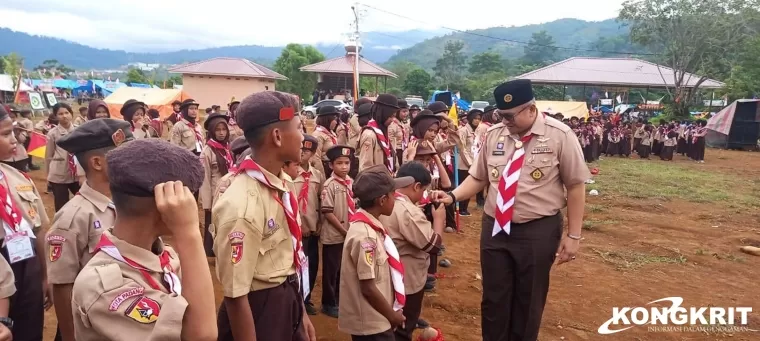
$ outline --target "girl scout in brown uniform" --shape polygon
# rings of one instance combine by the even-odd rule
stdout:
[[[370,108],[370,112],[373,117],[363,129],[358,143],[360,151],[358,154],[359,164],[358,170],[361,171],[372,166],[379,165],[385,165],[390,172],[394,172],[396,168],[395,152],[390,144],[387,130],[393,119],[396,112],[399,108],[397,99],[394,95],[388,94],[380,94]]]
[[[100,100],[90,100],[88,105],[87,118],[88,120],[92,120],[100,118],[110,118],[110,113],[107,105],[104,101]]]
[[[204,142],[201,129],[197,122],[199,104],[192,99],[188,99],[183,101],[180,107],[182,117],[180,121],[173,125],[171,132],[171,137],[170,142],[173,144],[189,150],[197,155],[200,155]]]
[[[152,137],[150,130],[149,120],[146,119],[145,108],[145,104],[130,98],[124,104],[120,112],[125,121],[129,122],[131,129],[130,129],[135,139],[140,139]]]
[[[8,318],[13,321],[13,341],[41,341],[44,321],[43,310],[50,307],[50,296],[47,290],[47,280],[45,273],[44,247],[43,243],[44,233],[42,226],[49,224],[40,195],[31,179],[13,167],[0,163],[0,200],[4,209],[1,210],[2,226],[0,230],[0,252],[5,263],[10,264],[15,280],[16,292],[10,296]],[[4,107],[0,105],[0,158],[6,158],[13,153],[13,148],[19,148],[13,132],[13,125]],[[6,284],[5,294],[11,293]],[[0,282],[4,282],[5,278],[0,278]]]
[[[211,209],[213,208],[214,198],[213,194],[220,179],[230,171],[230,169],[234,169],[234,163],[229,144],[229,128],[228,123],[229,117],[221,114],[211,114],[206,119],[204,123],[204,127],[206,131],[206,144],[201,154],[201,160],[204,170],[204,178],[199,195],[205,215],[204,242],[204,246],[208,257],[213,257],[213,238],[207,230],[211,222]]]
[[[301,226],[297,200],[292,180],[282,169],[286,161],[300,160],[302,135],[292,95],[268,90],[248,96],[241,103],[237,112],[238,122],[254,152],[241,163],[229,186],[216,202],[212,211],[212,233],[214,237],[214,250],[217,258],[228,257],[229,261],[217,261],[216,268],[225,299],[218,314],[219,340],[245,339],[253,335],[259,340],[305,340],[316,341],[316,335],[307,314],[304,313],[304,297],[308,292],[308,262],[303,251]]]
[[[335,107],[331,106],[319,107],[317,114],[315,132],[314,130],[313,135],[318,141],[318,146],[311,160],[312,165],[325,175],[326,177],[330,177],[332,171],[329,166],[329,161],[326,155],[326,151],[337,144],[337,137],[334,131],[338,123],[338,117],[339,113]]]
[[[101,340],[216,340],[217,331],[213,323],[215,305],[212,282],[198,227],[198,216],[192,213],[198,208],[191,191],[197,191],[202,181],[203,170],[195,155],[188,151],[156,139],[142,139],[129,142],[109,152],[106,157],[110,187],[118,216],[112,228],[103,232],[91,260],[84,267],[74,282],[72,298],[72,310],[76,341]],[[176,251],[161,241],[161,235],[172,235]],[[159,168],[162,172],[150,172]]]
[[[79,191],[80,185],[78,178],[83,175],[72,154],[57,146],[57,141],[71,132],[77,127],[72,124],[72,111],[70,105],[63,103],[57,103],[52,109],[58,120],[58,125],[56,126],[47,133],[46,157],[45,162],[47,173],[47,180],[52,188],[54,199],[54,204],[56,212],[69,200],[69,192],[73,195]]]
[[[498,86],[493,92],[503,122],[489,129],[486,142],[470,172],[470,176],[457,188],[449,193],[437,192],[432,195],[434,199],[446,203],[471,197],[488,185],[489,190],[483,216],[481,240],[481,262],[483,270],[482,335],[484,341],[521,340],[536,340],[549,287],[549,275],[552,264],[557,257],[560,264],[574,259],[578,251],[585,199],[585,181],[591,176],[583,160],[580,145],[568,126],[550,117],[545,117],[536,109],[530,80],[514,80]],[[563,239],[563,220],[560,210],[567,205],[568,235]],[[498,202],[513,203],[513,211],[507,209],[507,205],[496,208]],[[508,187],[516,186],[516,193],[504,190]]]
[[[48,282],[53,285],[55,310],[59,327],[56,339],[67,341],[74,341],[74,327],[72,318],[71,297],[73,284],[77,275],[91,258],[103,231],[113,226],[116,216],[115,208],[111,202],[109,184],[105,162],[105,153],[125,142],[133,139],[130,125],[126,121],[111,119],[100,119],[88,121],[58,141],[58,146],[75,155],[80,162],[87,178],[79,192],[55,214],[53,223],[46,236]]]

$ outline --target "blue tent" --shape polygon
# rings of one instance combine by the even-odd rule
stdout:
[[[55,79],[53,82],[53,86],[56,88],[71,89],[76,88],[78,85],[76,81],[64,79]]]
[[[131,82],[129,85],[130,87],[145,88],[151,88],[151,85],[147,84]]]

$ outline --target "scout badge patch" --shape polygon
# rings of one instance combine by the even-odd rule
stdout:
[[[231,233],[228,235],[231,245],[231,260],[232,264],[237,264],[241,261],[243,254],[243,239],[245,235],[243,232],[236,231]]]
[[[130,318],[140,323],[144,324],[148,324],[153,323],[158,319],[160,312],[160,305],[154,300],[144,296],[137,300],[126,310],[125,315]]]
[[[142,296],[144,292],[144,287],[135,287],[137,288],[132,288],[120,294],[115,298],[112,301],[109,306],[109,311],[114,311],[118,310],[119,306],[123,303],[130,298],[137,296]]]
[[[532,178],[536,181],[540,180],[544,175],[542,171],[540,169],[536,168],[530,174]]]
[[[366,250],[365,253],[365,260],[368,265],[372,266],[374,263],[374,250]]]
[[[126,140],[126,136],[123,130],[122,129],[118,129],[117,131],[112,134],[112,140],[115,146],[117,146],[117,147],[122,144]]]
[[[63,242],[65,242],[66,238],[62,236],[56,235],[51,235],[46,238],[49,243],[49,258],[51,262],[55,262],[61,257],[62,253]]]

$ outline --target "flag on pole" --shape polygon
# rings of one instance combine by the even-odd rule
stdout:
[[[458,127],[458,115],[456,103],[452,103],[448,116],[453,122],[456,127]]]
[[[47,140],[46,136],[33,130],[30,134],[30,142],[26,152],[31,156],[34,156],[40,158],[45,158]]]

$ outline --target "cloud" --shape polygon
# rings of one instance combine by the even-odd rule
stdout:
[[[0,26],[24,32],[61,38],[99,48],[120,49],[137,52],[189,49],[235,45],[254,45],[277,46],[289,43],[332,43],[346,41],[354,18],[351,8],[354,0],[333,0],[326,2],[298,0],[260,1],[234,0],[102,0],[94,2],[47,0],[35,0],[33,4],[26,0],[3,0],[3,6],[0,10]],[[541,23],[567,17],[589,20],[600,20],[615,17],[623,0],[535,0],[523,3],[470,0],[464,3],[457,1],[368,0],[360,7],[360,29],[364,32],[376,31],[397,32],[413,29],[432,29],[441,25],[457,29],[468,29]]]
[[[392,46],[374,46],[370,47],[373,49],[382,50],[400,50],[404,48],[403,46],[398,45],[394,45]]]

